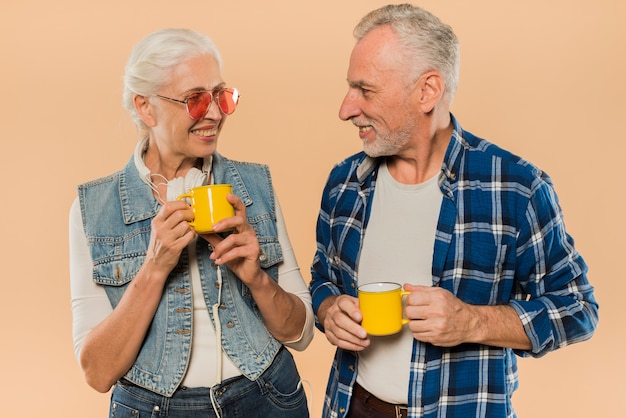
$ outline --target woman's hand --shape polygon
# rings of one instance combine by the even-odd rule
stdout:
[[[226,265],[250,290],[263,318],[265,326],[276,339],[282,342],[293,341],[300,337],[306,320],[306,310],[304,304],[297,296],[282,289],[277,282],[261,269],[259,258],[261,252],[255,230],[251,227],[247,221],[245,204],[235,195],[231,194],[226,197],[235,209],[235,215],[217,222],[212,229],[217,233],[233,229],[233,232],[223,239],[218,234],[206,234],[200,235],[210,243],[214,250],[210,257],[217,265]]]
[[[194,217],[193,211],[189,205],[182,201],[173,201],[165,203],[159,212],[152,220],[152,230],[150,238],[150,243],[147,252],[146,263],[150,263],[151,267],[158,269],[165,273],[166,277],[176,265],[183,250],[195,237],[195,232],[190,226],[188,222],[192,221]]]
[[[230,194],[226,198],[233,206],[235,210],[235,215],[217,222],[212,229],[217,233],[231,229],[234,231],[224,239],[216,234],[206,234],[200,235],[211,244],[214,250],[210,258],[218,265],[226,264],[248,287],[252,288],[255,284],[260,283],[264,275],[260,267],[259,258],[261,252],[255,230],[251,227],[247,221],[245,204],[236,195]]]

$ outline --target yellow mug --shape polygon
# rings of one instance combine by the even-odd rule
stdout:
[[[363,318],[361,325],[365,328],[369,335],[380,336],[395,334],[401,330],[403,325],[410,321],[403,317],[402,297],[411,293],[403,290],[401,284],[390,282],[376,282],[362,285],[358,287],[358,296],[360,308]]]
[[[226,196],[232,193],[232,185],[228,184],[213,184],[192,188],[189,193],[182,194],[176,198],[179,200],[187,198],[191,206],[194,213],[194,220],[189,223],[197,233],[204,234],[213,233],[213,227],[215,223],[225,218],[234,216],[234,207],[227,201]]]

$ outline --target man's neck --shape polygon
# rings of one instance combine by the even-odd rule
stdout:
[[[452,123],[448,115],[447,124],[441,123],[439,128],[426,132],[423,137],[417,139],[411,142],[411,146],[394,156],[387,157],[387,165],[390,173],[395,180],[404,184],[419,184],[431,178],[440,172],[448,145],[452,135]]]

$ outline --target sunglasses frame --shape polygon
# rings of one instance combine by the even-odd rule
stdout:
[[[213,103],[216,102],[220,111],[225,115],[230,115],[235,111],[241,96],[237,88],[222,88],[222,89],[211,91],[196,91],[191,93],[182,100],[172,98],[156,94],[154,96],[162,99],[177,103],[184,104],[188,115],[192,120],[198,120],[202,118],[208,111]],[[206,110],[201,116],[194,118],[191,114],[189,108],[189,101],[192,96],[197,94],[201,94],[204,93],[210,93],[211,100],[208,105]],[[220,102],[219,97],[220,93],[227,91],[231,91],[234,99],[235,97],[234,103],[235,107],[233,108],[232,112],[228,113],[223,110]]]

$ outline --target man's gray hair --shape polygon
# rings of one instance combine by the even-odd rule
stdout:
[[[408,4],[391,4],[375,10],[363,17],[354,30],[354,35],[357,41],[361,39],[370,31],[380,26],[387,25],[396,33],[403,48],[406,53],[403,58],[413,74],[413,81],[426,72],[434,70],[440,73],[444,79],[446,87],[446,92],[451,102],[457,89],[459,75],[460,59],[459,42],[451,27],[443,23],[435,16],[422,8]]]

